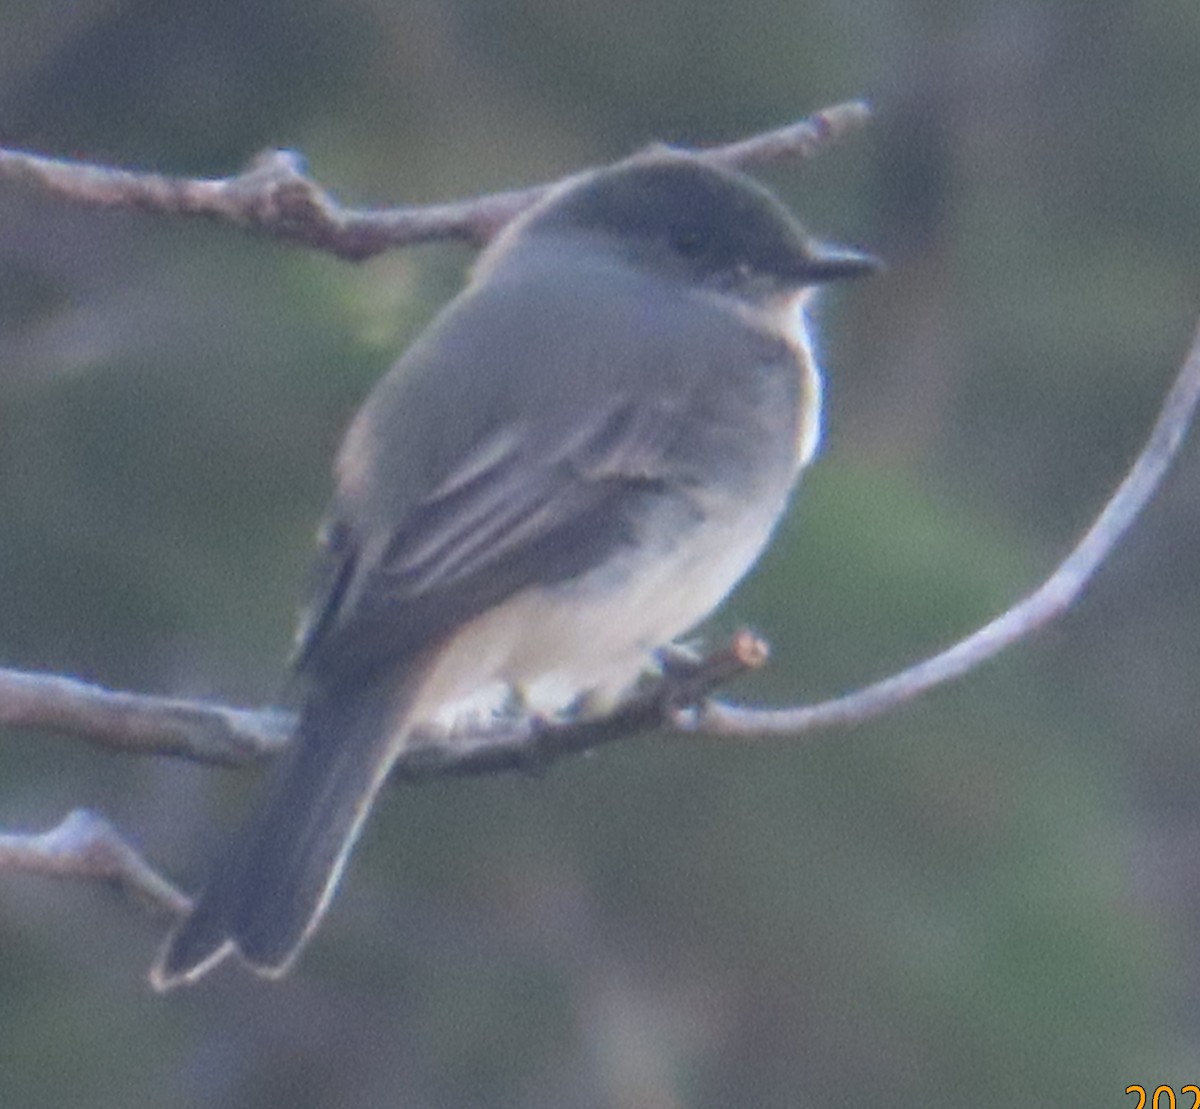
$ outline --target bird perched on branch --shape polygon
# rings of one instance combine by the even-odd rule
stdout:
[[[686,154],[661,149],[564,181],[502,231],[482,254],[466,287],[377,385],[350,426],[336,463],[337,487],[322,537],[316,594],[300,633],[295,667],[306,688],[297,731],[248,823],[226,848],[193,910],[170,937],[151,978],[159,989],[194,980],[232,951],[265,976],[284,974],[322,917],[376,794],[414,730],[518,710],[548,716],[604,713],[618,704],[663,647],[705,618],[752,566],[768,541],[820,439],[822,385],[811,351],[805,305],[813,287],[870,272],[870,257],[810,240],[775,196],[748,178]]]

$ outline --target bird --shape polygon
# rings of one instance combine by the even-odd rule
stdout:
[[[296,730],[247,822],[225,847],[190,912],[169,936],[150,976],[159,991],[194,981],[232,953],[266,978],[284,975],[324,915],[361,828],[394,762],[420,729],[444,730],[519,713],[550,719],[593,717],[613,710],[668,648],[715,610],[765,549],[821,439],[822,379],[813,352],[810,301],[818,286],[871,273],[873,256],[813,239],[772,191],[746,175],[691,153],[660,147],[563,180],[502,229],[480,254],[464,287],[376,384],[348,428],[335,462],[335,494],[320,533],[311,602],[301,620],[292,666],[303,690]]]

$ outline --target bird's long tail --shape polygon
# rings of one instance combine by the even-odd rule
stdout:
[[[233,951],[259,973],[273,977],[284,974],[322,917],[361,827],[403,741],[406,714],[419,687],[423,667],[414,664],[401,673],[373,674],[357,682],[339,682],[336,692],[317,688],[304,706],[296,732],[255,814],[226,848],[190,915],[173,932],[151,974],[151,983],[160,991],[195,980]]]

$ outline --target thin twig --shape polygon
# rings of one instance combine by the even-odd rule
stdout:
[[[264,151],[245,172],[225,178],[185,178],[113,168],[0,148],[0,180],[23,181],[45,194],[80,206],[134,210],[176,216],[203,216],[357,262],[387,250],[433,240],[460,239],[480,245],[543,195],[549,184],[436,205],[367,209],[344,208],[307,174],[303,157],[289,150]],[[758,164],[788,156],[809,157],[864,124],[869,113],[863,101],[853,101],[828,107],[799,122],[702,153],[703,159],[731,166]]]
[[[82,809],[71,812],[55,829],[39,834],[0,834],[0,870],[19,870],[66,878],[86,878],[100,881],[143,903],[156,912],[172,916],[182,916],[191,910],[191,900],[151,868],[131,845],[125,841],[107,820],[95,813]]]

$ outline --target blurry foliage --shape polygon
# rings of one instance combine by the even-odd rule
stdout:
[[[0,875],[0,1104],[18,1106],[236,1105],[521,1107],[1118,1104],[1126,1084],[1195,1081],[1200,982],[1195,645],[1196,452],[1074,615],[962,685],[853,733],[766,744],[643,739],[531,778],[441,782],[400,789],[379,808],[329,921],[290,979],[270,986],[229,971],[190,994],[154,998],[142,979],[163,927],[92,889]],[[0,2],[0,143],[177,172],[227,174],[265,145],[295,145],[339,195],[366,204],[442,198],[524,183],[618,156],[652,139],[698,143],[736,136],[849,95],[871,94],[880,114],[871,131],[817,161],[763,173],[818,234],[867,244],[888,258],[888,273],[821,306],[829,395],[827,448],[763,564],[709,630],[752,624],[774,643],[773,663],[737,691],[764,701],[818,697],[878,676],[974,627],[1037,583],[1100,505],[1136,451],[1198,309],[1200,9],[1192,0],[833,4],[432,0],[284,3]],[[0,650],[4,663],[74,672],[117,685],[259,704],[281,696],[288,639],[340,429],[373,380],[462,280],[464,251],[431,246],[356,268],[218,228],[65,209],[10,186],[0,190]],[[0,747],[4,825],[45,828],[78,803],[99,806],[173,873],[197,882],[215,842],[253,794],[252,776],[108,756],[53,737],[8,735]]]

